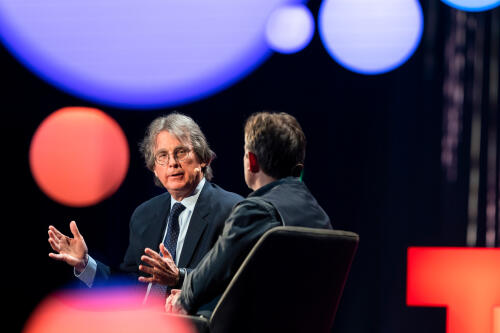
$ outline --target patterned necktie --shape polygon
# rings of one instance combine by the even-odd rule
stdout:
[[[172,208],[169,215],[168,219],[167,234],[163,241],[163,243],[171,255],[174,262],[176,261],[176,252],[177,242],[179,234],[179,216],[186,207],[180,203],[175,203]],[[165,298],[167,292],[170,292],[171,288],[160,284],[153,283],[148,297],[153,296]],[[161,257],[162,255],[160,250]],[[146,302],[146,299],[143,301]]]
[[[163,243],[172,256],[174,263],[176,260],[176,252],[177,242],[179,234],[179,222],[178,220],[179,216],[186,207],[179,203],[175,203],[172,208],[169,217],[167,234],[163,242]]]

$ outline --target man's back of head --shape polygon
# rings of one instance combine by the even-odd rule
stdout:
[[[295,177],[299,176],[304,166],[306,139],[301,127],[297,120],[292,116],[286,113],[263,112],[259,112],[250,116],[247,120],[245,126],[245,178],[249,187],[255,190],[267,182],[291,176]],[[266,181],[258,182],[263,178],[267,178]]]

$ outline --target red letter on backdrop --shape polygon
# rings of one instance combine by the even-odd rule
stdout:
[[[491,333],[496,332],[500,324],[494,317],[498,318],[498,308],[494,311],[495,306],[500,306],[500,249],[494,248],[444,248],[412,247],[408,249],[407,284],[407,305],[419,306],[447,307],[447,318],[446,323],[447,333]]]

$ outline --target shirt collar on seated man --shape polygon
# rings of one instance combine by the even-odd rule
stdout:
[[[202,189],[205,184],[206,180],[203,176],[201,180],[198,184],[190,196],[186,197],[180,201],[176,201],[172,196],[171,199],[171,205],[171,209],[175,203],[179,202],[185,206],[187,210],[193,211]]]
[[[282,178],[269,183],[263,186],[252,192],[248,195],[248,197],[259,196],[261,196],[270,191],[275,187],[284,183],[299,183],[301,182],[299,178],[297,177],[290,176],[288,177]]]

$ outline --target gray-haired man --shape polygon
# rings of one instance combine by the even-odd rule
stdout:
[[[225,221],[234,205],[243,198],[239,195],[229,192],[210,182],[212,175],[210,164],[215,155],[209,147],[206,139],[199,127],[190,117],[176,113],[157,118],[150,125],[141,146],[147,166],[155,175],[155,182],[165,188],[167,192],[151,199],[138,206],[131,217],[129,244],[119,271],[139,275],[139,281],[148,283],[148,294],[153,284],[167,285],[171,287],[181,287],[186,272],[195,267],[214,244],[221,232]],[[75,275],[90,287],[97,278],[110,278],[111,268],[89,256],[87,247],[83,238],[79,232],[75,221],[71,221],[70,226],[73,238],[67,237],[54,227],[49,225],[49,242],[55,253],[48,254],[51,258],[63,261],[74,267]],[[170,251],[166,250],[164,244],[171,246]]]

